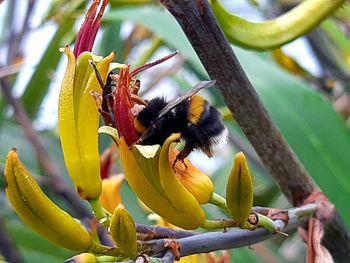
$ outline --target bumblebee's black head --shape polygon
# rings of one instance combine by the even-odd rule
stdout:
[[[150,126],[154,125],[153,131],[152,135],[146,138],[141,144],[147,145],[158,144],[162,144],[172,133],[177,131],[175,124],[175,117],[174,112],[169,112],[164,118],[158,119],[159,114],[163,108],[167,105],[166,99],[158,97],[149,101],[147,106],[141,110],[135,119],[135,128],[138,133],[143,134]]]

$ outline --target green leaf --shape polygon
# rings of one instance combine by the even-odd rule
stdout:
[[[71,32],[75,19],[67,18],[58,28],[55,34],[49,43],[47,48],[36,68],[36,69],[29,82],[21,98],[25,109],[28,115],[33,118],[37,113],[44,98],[48,91],[49,86],[52,78],[52,75],[56,68],[61,57],[61,54],[58,49],[67,43],[62,42],[65,41],[64,36]]]
[[[331,105],[326,99],[302,82],[283,71],[270,62],[258,58],[241,50],[236,51],[247,72],[269,112],[296,153],[316,182],[325,193],[336,205],[343,218],[348,218],[348,213],[347,202],[350,196],[350,182],[348,179],[348,173],[350,166],[347,156],[350,156],[350,133],[341,117],[335,112]],[[254,60],[254,64],[248,62]]]
[[[30,229],[24,225],[18,222],[10,221],[12,222],[6,222],[6,229],[9,233],[19,249],[26,262],[30,263],[33,262],[62,262],[68,258],[72,256],[72,252],[66,249],[57,246],[52,244]]]
[[[32,145],[28,141],[23,130],[21,126],[7,120],[3,120],[2,125],[0,131],[0,164],[5,164],[6,157],[11,148],[13,147],[17,148],[21,159],[28,169],[35,174],[39,174],[41,173],[39,165],[34,151]],[[63,157],[59,140],[56,136],[49,132],[39,132],[39,135],[44,144],[45,147],[54,161],[59,167],[60,171],[64,174],[66,169],[64,164]]]
[[[231,258],[230,262],[235,263],[242,263],[246,262],[259,263],[264,263],[265,261],[261,259],[261,257],[251,249],[250,249],[246,247],[244,248],[231,249]]]
[[[348,64],[349,66],[348,60],[350,56],[350,44],[348,38],[338,25],[336,25],[332,20],[328,19],[322,23],[322,28],[335,46],[334,51],[335,54],[339,56],[336,57],[342,62],[343,69],[349,68]]]
[[[121,53],[122,55],[123,48],[123,44],[121,40],[120,34],[121,26],[121,22],[117,22],[105,25],[103,25],[103,34],[102,38],[101,43],[99,46],[99,50],[100,54],[105,54],[105,55],[111,52],[112,51],[116,51],[119,58]]]
[[[61,52],[59,52],[59,48],[70,43],[74,37],[72,30],[75,23],[78,17],[77,14],[83,9],[87,2],[83,0],[71,0],[68,5],[65,1],[58,0],[52,3],[44,20],[58,17],[60,20],[57,25],[57,29],[51,40],[49,42],[45,52],[37,66],[35,71],[27,85],[21,99],[29,117],[34,118],[36,115],[48,91],[52,76],[52,75],[56,69],[61,58]]]
[[[333,109],[330,103],[306,84],[283,71],[270,61],[265,60],[259,55],[240,49],[235,49],[237,55],[249,77],[271,115],[294,150],[309,172],[320,187],[335,205],[344,219],[349,217],[347,202],[350,198],[350,182],[347,177],[350,170],[350,163],[348,159],[350,155],[350,134],[343,121]],[[164,40],[170,46],[180,51],[198,71],[205,72],[195,53],[174,18],[163,9],[152,7],[145,8],[128,8],[111,11],[104,17],[105,21],[113,21],[128,20],[143,24]],[[350,222],[346,221],[347,225],[350,226]]]

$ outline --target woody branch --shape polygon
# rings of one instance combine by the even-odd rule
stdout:
[[[198,8],[197,1],[185,1],[161,0],[162,3],[175,18],[182,28],[211,78],[217,80],[217,86],[223,97],[227,106],[234,116],[236,120],[258,154],[263,163],[280,188],[283,193],[294,206],[301,206],[307,199],[311,193],[319,191],[317,186],[296,156],[277,127],[272,120],[242,68],[230,45],[218,25],[207,1],[201,1],[203,4],[202,8]],[[339,259],[340,261],[349,255],[350,247],[350,238],[344,225],[334,208],[332,214],[327,218],[323,243],[330,252],[335,260]]]

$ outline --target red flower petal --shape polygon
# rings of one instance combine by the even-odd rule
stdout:
[[[134,122],[134,117],[131,111],[132,105],[131,101],[129,88],[130,84],[130,77],[129,70],[129,66],[120,69],[118,84],[116,90],[114,94],[114,111],[117,129],[119,133],[120,137],[124,137],[126,143],[130,146],[137,141],[138,137],[139,137],[135,129]]]
[[[85,51],[91,51],[99,28],[100,22],[104,12],[105,8],[108,4],[108,0],[103,0],[103,1],[98,14],[96,15],[98,7],[101,1],[99,0],[94,0],[87,12],[85,19],[79,31],[73,52],[76,58]]]

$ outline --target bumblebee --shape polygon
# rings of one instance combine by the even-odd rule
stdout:
[[[228,131],[221,120],[221,116],[217,109],[210,105],[207,100],[196,94],[200,89],[211,87],[215,84],[215,81],[202,81],[178,98],[169,102],[161,97],[157,97],[148,101],[147,105],[138,113],[134,121],[136,130],[141,136],[137,143],[145,145],[163,144],[166,139],[173,133],[180,133],[185,143],[183,150],[178,155],[175,162],[185,158],[195,149],[200,150],[210,157],[227,142]]]
[[[135,128],[140,137],[134,144],[151,145],[158,144],[162,145],[167,138],[173,133],[181,133],[181,136],[185,143],[183,150],[177,155],[174,165],[179,160],[183,161],[194,149],[198,149],[204,152],[209,158],[227,142],[228,132],[221,119],[220,113],[202,97],[196,94],[202,89],[209,88],[215,85],[215,81],[202,81],[180,96],[173,100],[167,101],[161,97],[157,97],[147,102],[140,98],[137,94],[140,87],[140,83],[137,79],[134,84],[129,88],[130,98],[133,103],[132,114],[135,116],[134,123]],[[114,99],[112,94],[116,88],[118,78],[113,78],[114,72],[109,73],[106,84],[102,80],[95,64],[91,61],[91,65],[103,90],[101,107],[99,105],[99,110],[106,124],[116,128],[116,122],[113,110]],[[177,54],[177,51],[165,57],[144,65],[130,73],[130,78],[144,70],[160,63],[168,59]]]

